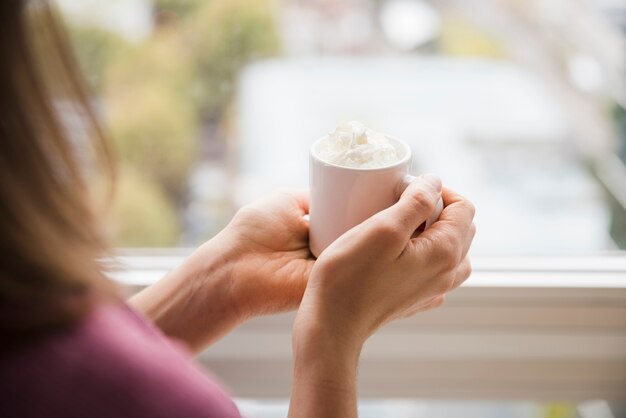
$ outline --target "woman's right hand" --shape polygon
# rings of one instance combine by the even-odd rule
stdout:
[[[473,205],[466,199],[450,190],[442,188],[440,179],[426,174],[412,182],[395,205],[375,215],[341,236],[320,255],[313,268],[294,324],[293,341],[295,362],[294,375],[294,398],[298,399],[304,386],[309,393],[320,393],[320,402],[329,408],[314,415],[299,414],[307,409],[290,410],[290,416],[350,416],[356,405],[331,406],[334,394],[354,390],[353,377],[361,348],[366,339],[386,322],[441,305],[447,292],[457,287],[467,279],[471,270],[467,254],[475,233]],[[445,205],[438,221],[415,238],[414,233],[433,211],[441,196]]]
[[[426,175],[414,181],[402,195],[398,203],[374,216],[346,233],[326,249],[314,265],[296,321],[296,338],[303,327],[305,332],[311,326],[327,328],[329,335],[335,333],[351,343],[361,344],[379,327],[390,320],[441,305],[446,293],[460,285],[469,276],[471,269],[467,253],[475,233],[473,205],[463,197],[447,189],[441,190],[441,181],[434,176]],[[438,221],[417,237],[412,238],[414,232],[432,212],[440,196],[446,204]]]

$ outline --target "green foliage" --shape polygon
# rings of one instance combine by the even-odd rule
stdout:
[[[466,19],[463,16],[452,13],[444,18],[439,41],[439,48],[446,54],[462,56],[477,56],[484,57],[501,58],[505,57],[505,49],[498,37],[481,27]]]
[[[126,51],[109,69],[105,97],[107,122],[118,154],[122,161],[135,167],[151,178],[156,179],[174,201],[180,202],[184,194],[186,178],[196,155],[198,128],[197,112],[189,96],[191,73],[188,56],[180,46],[176,34],[163,33],[150,40],[148,44]]]
[[[115,197],[112,208],[114,219],[114,244],[121,247],[154,246],[175,246],[181,231],[175,210],[165,194],[156,182],[151,181],[132,168],[124,167],[119,174]]]
[[[124,94],[111,99],[108,103],[108,124],[119,157],[124,163],[132,165],[150,177],[156,179],[173,199],[180,200],[184,193],[187,176],[195,157],[197,144],[196,134],[197,124],[194,110],[190,103],[183,100],[170,90],[157,83],[146,82],[135,86]]]
[[[156,13],[167,12],[173,13],[180,17],[186,17],[192,14],[202,3],[206,2],[206,0],[156,0],[154,3],[154,9]]]
[[[105,74],[106,70],[117,55],[126,49],[128,45],[124,39],[108,31],[92,27],[74,26],[70,28],[70,38],[74,47],[81,69],[91,87],[97,92],[101,92],[103,87]]]
[[[104,91],[105,99],[109,96],[118,92],[146,82],[160,84],[169,89],[175,90],[177,94],[186,97],[189,93],[194,76],[193,61],[189,50],[184,45],[184,40],[176,28],[167,28],[155,32],[151,38],[144,42],[125,49],[116,55],[116,59],[110,63],[106,71],[106,90]]]
[[[562,403],[554,403],[550,404],[546,404],[542,409],[541,417],[546,418],[574,418],[578,416],[575,406],[570,404]]]
[[[277,54],[279,50],[279,40],[275,29],[273,1],[269,0],[213,0],[204,4],[198,11],[191,25],[192,44],[198,75],[196,91],[199,108],[204,117],[210,119],[218,119],[232,100],[236,79],[240,71],[248,62]]]
[[[251,61],[276,54],[280,48],[273,18],[273,0],[156,0],[154,7],[157,24],[151,37],[142,43],[131,43],[100,29],[77,27],[70,32],[83,69],[101,97],[104,106],[106,123],[123,166],[114,207],[116,222],[116,245],[137,246],[174,245],[180,232],[176,209],[185,206],[188,174],[195,161],[199,143],[200,120],[220,123],[226,116],[233,97],[236,78],[243,67]],[[167,21],[170,14],[183,19]]]

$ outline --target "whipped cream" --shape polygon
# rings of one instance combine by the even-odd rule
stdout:
[[[316,154],[323,161],[342,166],[356,168],[379,168],[392,165],[401,159],[395,147],[385,135],[372,130],[357,121],[342,122],[338,127],[317,145]]]

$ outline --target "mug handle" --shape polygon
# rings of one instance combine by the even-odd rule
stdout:
[[[443,209],[443,201],[441,197],[438,201],[434,210],[424,223],[418,227],[417,232],[422,232],[429,227],[435,222],[437,221]],[[406,174],[403,178],[399,187],[399,194],[402,194],[409,184],[414,181],[417,177],[410,174]]]

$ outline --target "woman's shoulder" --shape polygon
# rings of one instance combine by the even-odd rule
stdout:
[[[124,304],[100,306],[79,324],[71,329],[59,332],[0,359],[0,416],[44,416],[136,416],[164,417],[175,416],[202,417],[239,417],[236,407],[220,387],[193,364],[188,353],[178,344],[169,340]]]

